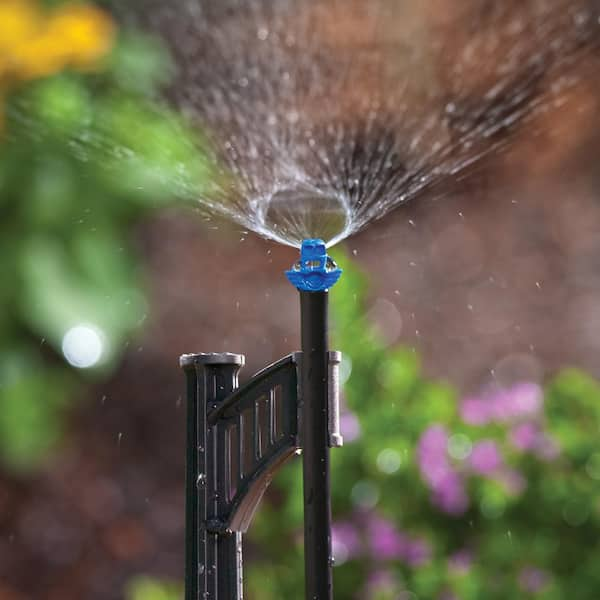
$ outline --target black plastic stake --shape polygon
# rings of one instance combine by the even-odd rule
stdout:
[[[328,434],[328,326],[327,319],[328,291],[311,292],[300,291],[302,361],[301,370],[302,422],[304,512],[305,592],[305,600],[332,600],[331,519],[330,474]]]
[[[222,503],[227,501],[224,480],[217,477],[217,461],[222,460],[224,442],[216,427],[207,424],[208,411],[215,409],[238,385],[238,373],[244,362],[244,357],[234,353],[183,355],[181,365],[185,371],[187,380],[187,445],[186,468],[186,541],[185,600],[242,600],[242,534],[221,530],[218,517]]]

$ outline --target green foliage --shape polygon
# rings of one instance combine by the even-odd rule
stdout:
[[[147,577],[138,577],[129,582],[126,591],[126,600],[179,600],[182,596],[182,592],[180,586],[176,584],[160,582]]]
[[[421,372],[417,354],[408,348],[388,347],[366,318],[367,280],[343,255],[339,257],[346,273],[331,294],[334,323],[334,347],[342,349],[352,373],[345,386],[345,401],[360,421],[361,437],[332,452],[334,538],[346,543],[346,556],[334,570],[336,597],[345,599],[378,600],[413,597],[425,600],[495,600],[521,598],[592,600],[600,596],[600,575],[595,566],[600,559],[600,384],[577,370],[565,370],[549,383],[541,406],[535,406],[537,386],[525,383],[512,389],[488,391],[474,400],[477,407],[504,406],[505,411],[475,424],[466,404],[449,385],[428,380]],[[300,461],[296,460],[276,476],[269,502],[264,503],[250,531],[248,546],[254,559],[245,570],[250,600],[298,599],[303,598],[302,521]],[[448,480],[435,489],[429,480],[433,459],[447,463],[466,495],[464,504],[441,501],[434,490],[453,489]],[[441,450],[426,446],[433,432],[444,441]],[[354,533],[349,537],[340,530],[342,525]]]
[[[71,389],[72,383],[65,378],[65,374],[57,370],[44,369],[39,360],[29,354],[26,349],[20,352],[14,349],[4,355],[0,361],[0,372],[2,407],[2,415],[0,419],[0,436],[3,444],[4,460],[16,468],[25,468],[37,460],[46,449],[56,442],[61,430],[61,420],[59,414],[65,400],[64,391]]]
[[[102,70],[86,73],[66,71],[19,86],[6,99],[6,119],[0,141],[0,346],[0,459],[5,465],[21,470],[34,467],[60,436],[60,412],[80,377],[104,375],[116,364],[127,339],[145,319],[147,309],[142,290],[143,279],[131,241],[131,227],[149,211],[173,201],[200,193],[211,174],[201,150],[203,143],[179,117],[157,98],[172,72],[168,56],[154,40],[136,33],[122,34]],[[83,324],[97,338],[100,354],[88,370],[75,373],[62,356],[65,333]]]

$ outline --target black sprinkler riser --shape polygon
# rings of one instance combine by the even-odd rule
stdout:
[[[247,531],[264,493],[277,470],[302,448],[303,466],[305,589],[306,600],[332,600],[331,514],[329,448],[343,445],[339,427],[339,369],[341,353],[328,351],[328,290],[340,277],[341,271],[328,256],[323,241],[310,239],[303,242],[300,260],[285,274],[300,292],[302,351],[290,355],[264,369],[239,388],[238,373],[244,363],[243,355],[223,353],[182,355],[180,362],[187,379],[186,524],[185,600],[243,600],[242,563],[242,534]]]

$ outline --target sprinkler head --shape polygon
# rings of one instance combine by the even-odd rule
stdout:
[[[302,241],[300,260],[295,263],[290,270],[286,271],[286,275],[289,281],[300,291],[317,292],[326,291],[334,285],[340,278],[342,271],[333,260],[332,258],[327,255],[325,243],[320,239],[306,239]]]

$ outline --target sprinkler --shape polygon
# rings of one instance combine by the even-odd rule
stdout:
[[[180,360],[187,382],[186,529],[185,600],[243,600],[242,539],[268,485],[284,462],[301,451],[303,458],[305,593],[306,600],[332,600],[331,515],[329,449],[343,444],[339,429],[339,368],[341,353],[328,350],[328,291],[339,279],[342,272],[327,254],[325,243],[319,239],[307,239],[302,242],[300,258],[285,275],[300,292],[301,322],[301,351],[287,356],[256,374],[243,387],[238,387],[238,373],[244,363],[244,356],[228,353],[186,354]]]

